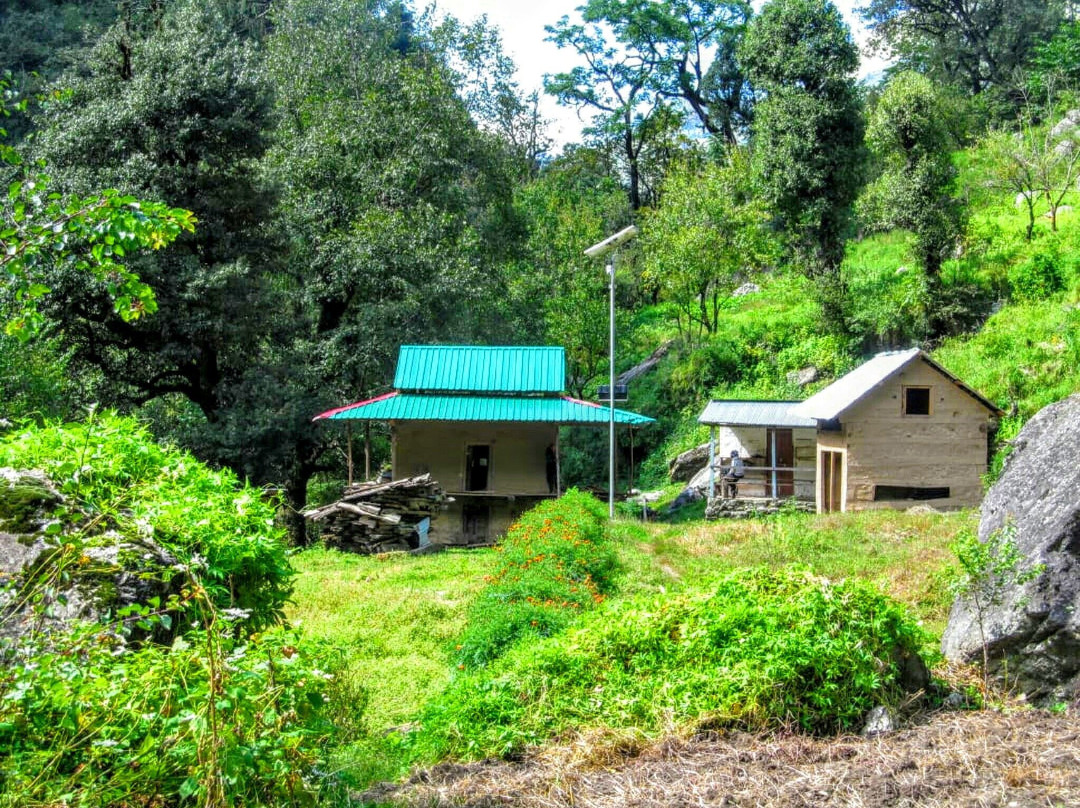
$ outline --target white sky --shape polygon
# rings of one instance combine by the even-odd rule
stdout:
[[[518,66],[518,80],[524,91],[541,90],[543,115],[552,121],[551,134],[559,145],[580,139],[581,123],[572,109],[559,107],[553,98],[542,93],[542,80],[545,73],[566,72],[577,63],[570,49],[561,50],[545,40],[544,26],[555,23],[564,15],[569,15],[571,20],[579,19],[575,10],[585,0],[435,0],[438,11],[450,14],[465,22],[470,22],[483,14],[502,32],[505,49]],[[857,0],[834,0],[851,26],[857,42],[862,46],[866,37],[852,10]],[[879,58],[870,59],[863,54],[860,78],[880,71],[887,64]],[[754,0],[754,6],[759,9],[764,0]]]

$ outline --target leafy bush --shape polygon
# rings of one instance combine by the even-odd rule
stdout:
[[[249,638],[239,637],[228,622],[218,619],[207,629],[189,631],[169,648],[150,644],[131,651],[114,628],[89,624],[69,636],[19,642],[17,649],[7,645],[0,678],[0,806],[49,805],[174,805],[190,801],[211,805],[312,805],[321,787],[310,776],[334,727],[321,716],[329,675],[315,653],[301,646],[294,632],[277,629]]]
[[[606,515],[601,504],[588,495],[572,489],[559,499],[545,502],[525,514],[508,531],[505,540],[495,549],[501,555],[500,562],[471,610],[467,627],[457,650],[457,661],[460,667],[475,667],[488,664],[525,636],[546,637],[560,632],[577,613],[602,601],[611,588],[611,577],[616,567],[616,557],[605,531]]]
[[[1065,271],[1061,265],[1062,260],[1056,248],[1056,241],[1052,241],[1025,260],[1012,266],[1007,274],[1013,298],[1020,301],[1033,301],[1047,298],[1063,289],[1065,281]]]
[[[921,630],[899,605],[865,582],[853,580],[833,583],[795,566],[776,571],[746,570],[727,575],[703,591],[644,599],[602,609],[583,617],[574,629],[539,643],[521,644],[488,668],[460,676],[421,716],[422,730],[405,741],[420,759],[513,754],[571,729],[588,727],[633,728],[656,735],[680,726],[723,726],[756,729],[783,726],[821,734],[854,728],[873,705],[896,703],[901,699],[898,658],[917,653],[925,640]]]
[[[230,470],[213,471],[184,451],[157,443],[139,422],[107,412],[82,423],[29,426],[0,438],[0,466],[41,470],[75,506],[56,514],[70,531],[81,531],[90,524],[109,527],[125,538],[151,537],[186,562],[201,558],[197,566],[205,565],[205,586],[217,606],[247,609],[255,626],[276,622],[291,591],[291,572],[283,532],[275,526],[275,503],[260,490],[239,482]]]

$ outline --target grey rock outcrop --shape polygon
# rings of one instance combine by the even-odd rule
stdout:
[[[982,625],[989,653],[989,674],[1003,679],[1038,704],[1075,700],[1080,694],[1080,481],[1080,394],[1044,408],[1021,430],[1002,473],[983,503],[978,536],[982,541],[1010,525],[1022,557],[1018,568],[1032,570],[1042,564],[1042,570],[1025,584],[1008,587],[998,604],[983,608]],[[954,661],[973,662],[982,661],[979,613],[971,597],[956,600],[941,644],[944,655]]]
[[[761,291],[761,287],[757,284],[750,282],[748,282],[741,285],[731,292],[731,297],[736,298],[757,293]]]
[[[709,444],[705,443],[682,453],[669,462],[669,478],[674,482],[689,482],[700,470],[708,465],[709,451]]]
[[[798,370],[786,373],[786,379],[789,383],[799,387],[803,387],[816,381],[820,375],[818,368],[814,366],[808,366]]]
[[[43,473],[0,468],[0,588],[0,619],[0,637],[18,638],[28,631],[62,629],[78,621],[107,619],[125,606],[145,603],[157,596],[163,604],[170,594],[179,590],[181,576],[172,574],[178,559],[150,538],[123,536],[108,530],[90,536],[80,535],[77,546],[72,539],[50,527],[55,508],[66,501]],[[46,598],[45,609],[30,609],[14,594],[35,577],[63,567],[67,583]]]

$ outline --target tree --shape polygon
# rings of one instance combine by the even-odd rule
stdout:
[[[65,276],[58,284],[49,312],[75,350],[74,359],[102,373],[102,398],[113,403],[140,404],[163,395],[177,393],[193,401],[208,420],[215,420],[228,397],[223,383],[233,370],[253,361],[280,306],[279,290],[266,282],[279,252],[275,237],[263,228],[274,194],[259,182],[255,161],[265,149],[271,98],[254,44],[236,36],[210,0],[184,0],[167,9],[145,38],[130,38],[123,22],[98,44],[87,76],[72,76],[64,93],[45,108],[36,149],[49,162],[61,187],[76,193],[103,186],[153,199],[166,199],[193,211],[202,226],[177,240],[172,250],[132,261],[132,267],[154,290],[162,315],[130,324],[112,316],[100,287],[88,287],[77,277]]]
[[[584,24],[571,24],[567,16],[548,29],[550,42],[576,50],[586,65],[546,78],[545,89],[565,104],[596,112],[590,132],[602,138],[618,138],[627,167],[631,206],[635,210],[655,200],[643,188],[642,155],[650,146],[666,139],[682,126],[688,109],[707,132],[733,144],[745,130],[753,112],[751,87],[733,55],[751,13],[749,4],[743,0],[590,0],[579,9]]]
[[[555,26],[547,26],[548,39],[561,48],[573,48],[586,63],[568,72],[545,77],[545,90],[556,97],[560,104],[595,110],[595,117],[588,132],[603,139],[614,138],[618,140],[627,167],[629,202],[635,212],[643,205],[639,158],[654,129],[658,114],[664,104],[653,83],[659,55],[625,42],[625,26],[615,21],[613,45],[605,27],[614,24],[609,13],[612,0],[589,0],[581,9],[584,24],[572,24],[565,15]]]
[[[515,161],[520,178],[534,178],[552,145],[547,133],[548,122],[539,113],[539,92],[524,94],[514,77],[517,69],[513,61],[504,51],[501,33],[489,24],[485,14],[471,24],[464,25],[453,17],[446,17],[432,33],[436,50],[444,54],[452,80],[470,113],[481,129],[497,136]]]
[[[691,341],[696,330],[712,334],[718,332],[723,303],[736,286],[768,263],[770,248],[767,213],[754,189],[749,155],[744,149],[732,148],[721,163],[685,164],[668,175],[662,204],[645,218],[643,228],[642,245],[647,277],[657,284],[678,309],[680,331]]]
[[[552,344],[564,345],[567,353],[569,390],[578,398],[587,398],[594,384],[605,374],[608,346],[607,278],[601,264],[584,256],[583,250],[630,223],[630,214],[626,196],[618,182],[615,165],[603,150],[579,146],[570,148],[544,168],[536,180],[517,190],[514,203],[529,232],[522,256],[510,267],[508,287],[519,322],[527,323],[541,312],[543,319],[543,337]],[[627,268],[629,253],[625,249],[620,257],[620,269]]]
[[[50,286],[62,272],[82,277],[83,282],[96,282],[104,287],[120,320],[130,323],[158,308],[152,289],[121,263],[127,254],[145,248],[158,249],[175,240],[181,233],[194,231],[194,218],[190,211],[170,208],[163,203],[143,202],[112,190],[81,196],[59,194],[51,188],[52,179],[36,165],[26,161],[18,150],[2,142],[7,132],[0,128],[0,186],[8,189],[0,204],[0,269],[5,277],[3,302],[7,317],[6,333],[27,340],[38,333],[44,321],[38,305],[51,291]],[[8,115],[7,83],[0,79],[0,116]]]
[[[960,209],[951,192],[957,173],[950,158],[953,144],[948,124],[948,112],[932,82],[919,74],[907,72],[893,76],[874,109],[868,128],[868,141],[885,168],[870,192],[882,200],[883,226],[910,229],[915,235],[915,251],[933,287],[938,277],[942,262],[960,230]]]
[[[267,53],[281,121],[264,169],[281,191],[275,219],[288,244],[290,260],[280,282],[289,292],[289,338],[266,357],[266,370],[245,380],[245,395],[255,407],[277,395],[285,404],[273,413],[274,432],[262,437],[282,447],[267,453],[260,477],[277,475],[293,508],[301,507],[312,475],[338,466],[332,451],[337,438],[326,425],[312,426],[313,413],[387,387],[398,346],[405,342],[488,340],[502,329],[504,312],[503,264],[513,253],[519,231],[511,206],[512,173],[502,141],[479,130],[458,92],[448,54],[423,21],[402,14],[399,4],[348,0],[291,0],[276,5]],[[303,536],[302,520],[292,524],[295,537]]]
[[[991,132],[984,139],[982,150],[990,162],[990,173],[993,186],[1014,194],[1018,205],[1023,204],[1028,216],[1026,238],[1029,242],[1033,238],[1037,204],[1042,198],[1048,205],[1052,230],[1056,231],[1058,210],[1080,176],[1080,129],[1077,121],[1055,111],[1053,86],[1046,88],[1045,102],[1040,104],[1029,98],[1013,127]]]
[[[903,69],[914,69],[934,79],[965,87],[973,96],[991,88],[1011,89],[1017,69],[1025,66],[1035,45],[1050,38],[1063,18],[1065,2],[1060,0],[868,0],[858,11],[870,28],[877,46],[897,58]]]
[[[655,70],[652,81],[659,95],[676,103],[684,101],[707,132],[732,145],[748,128],[752,115],[753,92],[735,57],[735,51],[752,13],[749,3],[739,0],[662,0],[631,0],[627,3],[607,3],[606,22],[622,31],[622,41],[640,51],[655,54]]]
[[[821,278],[827,317],[835,325],[840,323],[838,270],[842,260],[854,202],[862,183],[864,158],[862,102],[854,80],[859,54],[839,11],[829,0],[771,0],[749,27],[739,55],[753,84],[765,96],[757,105],[753,130],[754,165],[765,197],[784,228],[793,236],[794,246],[810,275]]]

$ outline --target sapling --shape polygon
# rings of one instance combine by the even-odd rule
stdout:
[[[985,628],[986,615],[989,609],[1000,604],[1009,588],[1023,585],[1041,574],[1045,567],[1041,564],[1023,569],[1022,564],[1023,557],[1015,541],[1016,527],[1010,520],[1001,528],[993,532],[982,542],[971,529],[963,531],[951,548],[960,564],[951,588],[955,597],[969,597],[974,605],[983,660],[983,683],[985,692],[988,685],[989,651]]]

